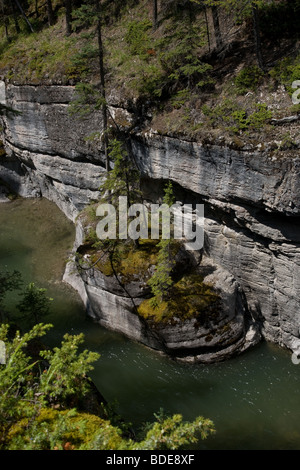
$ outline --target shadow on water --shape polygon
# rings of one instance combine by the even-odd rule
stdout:
[[[54,298],[52,312],[46,320],[55,326],[46,338],[50,347],[59,344],[65,332],[76,334],[84,332],[86,348],[100,353],[100,357],[91,376],[106,400],[118,403],[118,412],[136,428],[145,422],[154,421],[154,415],[162,407],[167,414],[178,413],[191,420],[200,415],[212,419],[217,432],[214,436],[196,446],[197,449],[291,449],[300,450],[300,366],[292,364],[290,353],[270,344],[262,343],[240,356],[223,363],[208,365],[199,364],[193,365],[178,363],[124,337],[104,329],[86,317],[82,304],[76,292],[62,281],[64,267],[74,240],[75,232],[73,224],[65,218],[55,205],[44,199],[32,200],[20,200],[0,205],[0,270],[17,270],[21,271],[25,284],[32,281],[41,287],[46,287],[50,296]],[[8,299],[12,306],[18,298],[15,294]]]

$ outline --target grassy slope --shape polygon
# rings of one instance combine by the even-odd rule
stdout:
[[[297,123],[287,126],[270,126],[270,117],[279,118],[299,112],[299,106],[293,106],[291,95],[291,80],[300,79],[300,57],[297,53],[296,41],[292,38],[282,38],[276,43],[266,37],[263,42],[268,71],[265,75],[253,77],[247,67],[256,65],[251,29],[247,23],[240,25],[233,23],[225,12],[221,16],[225,46],[221,54],[216,55],[213,50],[213,28],[210,20],[210,37],[212,54],[209,51],[203,13],[198,14],[195,24],[199,31],[199,46],[195,53],[202,62],[211,66],[211,70],[204,76],[207,86],[187,86],[186,80],[170,80],[167,59],[174,62],[174,50],[180,48],[180,41],[173,31],[182,24],[181,18],[171,26],[173,36],[171,46],[166,40],[170,20],[162,20],[156,32],[146,27],[135,43],[133,35],[129,43],[127,37],[130,25],[135,21],[151,24],[151,4],[145,0],[131,3],[135,6],[124,8],[118,20],[110,20],[104,29],[107,75],[107,87],[110,94],[126,104],[143,105],[152,117],[145,121],[145,131],[150,128],[159,134],[178,136],[182,138],[212,142],[229,143],[240,149],[247,142],[255,145],[268,143],[275,155],[297,155]],[[8,44],[4,39],[0,45],[0,75],[13,83],[46,84],[74,84],[80,80],[97,82],[97,61],[89,59],[87,63],[79,63],[73,60],[83,43],[80,34],[74,33],[67,39],[65,32],[63,9],[59,9],[57,23],[52,27],[40,27],[36,34],[28,34],[23,26],[23,33]]]

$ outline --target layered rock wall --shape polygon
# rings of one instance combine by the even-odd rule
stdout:
[[[236,149],[219,142],[210,145],[199,142],[191,142],[138,130],[130,133],[133,155],[145,179],[149,198],[157,199],[158,182],[170,179],[179,186],[182,202],[205,203],[205,253],[213,262],[230,274],[245,296],[249,315],[267,339],[293,350],[300,348],[300,304],[300,232],[299,228],[300,206],[300,158],[280,158],[266,142]],[[94,132],[101,132],[101,118],[95,114],[83,119],[69,115],[68,105],[75,93],[72,87],[48,86],[24,86],[2,85],[0,101],[21,112],[18,116],[5,117],[3,124],[3,138],[7,154],[0,160],[0,178],[23,196],[34,196],[41,195],[54,201],[74,222],[80,210],[93,200],[97,199],[99,183],[104,174],[104,162],[101,144],[87,141],[86,137]],[[115,103],[111,107],[115,113],[120,112],[128,123],[132,117],[128,111]],[[87,305],[95,296],[90,286],[89,292],[83,289]]]
[[[184,142],[171,138],[148,135],[135,139],[133,143],[134,152],[142,170],[149,177],[155,179],[170,178],[188,191],[192,191],[196,201],[205,203],[205,230],[206,238],[205,251],[216,262],[233,274],[240,284],[246,296],[250,313],[255,320],[261,324],[263,334],[269,340],[295,350],[299,347],[300,307],[300,221],[299,217],[300,201],[300,158],[285,161],[269,150],[262,151],[245,149],[240,151],[216,146],[204,146],[200,143]]]

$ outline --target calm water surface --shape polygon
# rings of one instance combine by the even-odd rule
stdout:
[[[59,344],[64,333],[85,333],[85,347],[102,354],[93,371],[93,379],[106,400],[118,402],[118,411],[136,427],[145,422],[154,420],[153,414],[162,408],[168,413],[181,413],[185,419],[192,419],[200,415],[213,419],[217,433],[213,437],[197,445],[197,449],[291,449],[300,450],[300,367],[292,364],[290,353],[275,346],[264,343],[238,357],[221,364],[207,365],[191,365],[179,364],[117,334],[107,331],[86,318],[80,299],[74,290],[62,282],[64,267],[73,244],[75,233],[74,227],[53,203],[43,199],[27,200],[19,199],[10,203],[0,204],[0,270],[18,269],[22,274],[25,283],[34,282],[40,287],[46,287],[50,296],[54,298],[52,312],[46,320],[54,325],[47,339],[49,345]],[[13,307],[18,298],[18,293],[8,297],[9,307]]]

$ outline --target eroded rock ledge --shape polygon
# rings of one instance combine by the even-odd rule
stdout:
[[[113,101],[110,107],[119,115],[125,130],[130,128],[132,150],[145,182],[145,198],[156,201],[161,195],[161,182],[170,179],[176,184],[178,199],[185,203],[197,202],[205,204],[205,255],[210,265],[216,267],[215,273],[219,273],[224,286],[235,285],[236,300],[241,296],[243,307],[235,312],[235,332],[244,328],[241,343],[236,349],[242,350],[247,336],[252,334],[252,324],[260,330],[264,338],[294,351],[300,349],[300,311],[299,307],[300,289],[300,243],[299,228],[300,206],[300,157],[288,158],[275,152],[267,144],[239,149],[219,143],[190,142],[160,135],[150,130],[131,128],[136,116]],[[43,196],[54,201],[74,223],[78,214],[89,202],[98,198],[98,186],[104,171],[104,163],[102,149],[85,141],[85,137],[94,131],[102,130],[100,115],[94,115],[83,121],[68,114],[68,105],[74,93],[73,87],[45,86],[36,87],[7,85],[0,87],[1,101],[23,113],[15,118],[5,118],[3,124],[3,138],[7,154],[0,160],[0,178],[21,196]],[[121,296],[116,307],[117,296],[92,283],[92,279],[71,278],[68,270],[65,277],[79,289],[89,312],[95,315],[101,310],[101,321],[129,335],[134,330],[132,316],[125,308],[126,298]],[[189,340],[180,338],[171,329],[163,332],[167,345],[181,354],[183,345],[188,346],[192,358],[197,357],[192,340],[198,336],[194,330]],[[105,312],[110,310],[112,304],[118,314],[110,319]],[[130,335],[142,342],[142,331]],[[226,356],[226,347],[233,348],[225,342],[221,355]],[[238,332],[234,341],[235,345],[239,343]],[[240,314],[244,319],[240,323]]]
[[[217,313],[212,316],[207,312],[204,319],[198,318],[188,319],[183,321],[175,318],[165,323],[158,323],[146,320],[136,313],[136,309],[149,293],[149,289],[139,280],[130,282],[124,290],[114,276],[107,276],[95,267],[90,267],[87,262],[84,268],[80,267],[76,261],[70,261],[66,269],[64,280],[70,284],[79,292],[89,314],[97,322],[103,326],[120,333],[151,348],[162,352],[179,360],[187,362],[202,362],[206,363],[220,361],[242,352],[254,345],[261,339],[259,328],[251,319],[247,311],[247,306],[242,291],[232,275],[219,266],[215,265],[209,258],[205,257],[201,261],[198,271],[203,275],[203,282],[213,286],[220,299],[220,305]],[[76,223],[76,240],[73,251],[78,252],[83,245],[86,233],[79,218]]]

